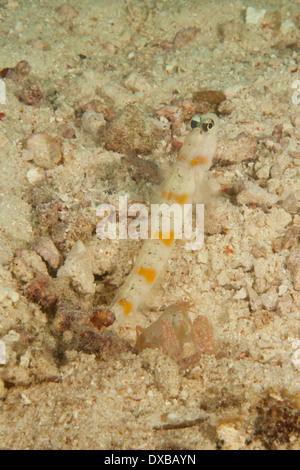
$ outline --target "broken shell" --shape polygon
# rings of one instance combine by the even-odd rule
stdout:
[[[59,270],[57,274],[57,278],[63,277],[67,278],[71,280],[76,291],[82,294],[95,294],[95,289],[94,278],[92,268],[92,260],[89,255],[88,251],[83,243],[79,239],[73,247],[67,257],[63,266]]]
[[[50,169],[54,167],[61,162],[62,158],[62,146],[61,142],[58,138],[42,133],[37,133],[39,134],[34,134],[27,139],[25,143],[25,149],[31,153],[32,159],[36,165],[41,167],[45,169]]]
[[[21,101],[28,106],[39,107],[40,104],[43,97],[43,93],[41,87],[37,84],[30,83],[26,83],[21,93],[20,98]]]
[[[99,138],[100,133],[102,129],[106,126],[106,122],[102,113],[98,113],[93,110],[88,110],[83,114],[82,119],[82,129],[89,134],[95,139]]]
[[[40,238],[34,248],[35,251],[54,269],[58,269],[62,261],[62,256],[56,247],[51,239],[47,237],[40,237]]]

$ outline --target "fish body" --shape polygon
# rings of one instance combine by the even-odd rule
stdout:
[[[186,136],[170,175],[163,184],[158,199],[160,205],[171,206],[175,204],[184,210],[184,205],[192,203],[204,177],[205,171],[209,169],[216,149],[219,120],[215,114],[207,114],[202,116],[194,116],[191,121],[192,131]],[[117,327],[126,319],[138,311],[156,285],[162,274],[175,243],[174,222],[166,232],[161,224],[155,229],[151,226],[151,238],[145,240],[133,269],[123,285],[119,290],[110,307],[116,318],[112,328]]]

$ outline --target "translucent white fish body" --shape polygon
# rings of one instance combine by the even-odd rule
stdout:
[[[170,175],[163,185],[158,200],[159,204],[166,204],[170,205],[177,203],[183,208],[185,204],[192,204],[196,190],[196,184],[203,179],[203,174],[211,166],[216,147],[219,118],[213,114],[207,114],[202,116],[195,116],[191,122],[193,128],[184,141]],[[155,234],[155,238],[150,238],[144,242],[134,267],[124,284],[119,290],[110,307],[116,318],[112,328],[119,326],[123,321],[136,312],[149,296],[165,267],[175,242],[172,226],[168,233],[164,233],[160,227]]]

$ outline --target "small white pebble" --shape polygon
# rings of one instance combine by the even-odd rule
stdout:
[[[296,28],[295,24],[289,19],[287,19],[281,24],[281,28],[280,29],[282,33],[283,34],[285,35],[286,34],[291,30]]]
[[[291,345],[294,350],[299,349],[300,349],[300,340],[296,339],[298,340],[294,340]]]
[[[286,121],[282,123],[282,131],[287,134],[290,135],[292,134],[293,130],[293,126],[291,122],[289,121],[291,120],[286,120]]]
[[[18,33],[22,33],[24,30],[24,24],[22,22],[18,21],[15,26],[15,31]]]
[[[300,124],[300,113],[298,112],[294,112],[291,116],[291,121],[294,127],[298,127]]]
[[[178,72],[178,64],[175,62],[171,62],[173,63],[167,64],[165,69],[168,74],[172,74],[176,72]]]
[[[246,85],[240,82],[230,86],[227,88],[226,88],[224,92],[228,100],[231,99],[239,94],[240,91],[244,88],[246,88]]]
[[[6,363],[6,345],[4,341],[0,340],[0,365],[5,365]]]
[[[6,396],[7,390],[5,387],[3,380],[0,379],[0,399],[2,399]]]
[[[248,7],[246,11],[246,23],[248,24],[257,25],[261,23],[266,12],[266,9],[257,10],[253,7]]]
[[[20,394],[20,395],[23,400],[24,403],[22,404],[29,405],[33,402],[23,393]]]
[[[245,299],[247,296],[248,295],[246,290],[244,287],[242,288],[234,295],[233,299],[236,300]]]
[[[129,89],[133,92],[140,92],[144,93],[150,90],[152,88],[151,87],[145,78],[134,72],[132,72],[126,79],[124,83],[125,87]]]
[[[281,296],[287,292],[288,288],[287,286],[282,284],[282,286],[281,284],[278,288],[278,295]]]
[[[278,300],[278,294],[276,289],[273,285],[268,291],[263,294],[262,293],[261,299],[264,306],[269,310],[273,310],[276,306],[276,304]]]
[[[223,285],[229,284],[230,280],[227,275],[225,271],[221,271],[219,275],[217,276],[217,280],[220,286],[225,286]]]
[[[269,178],[270,170],[270,166],[268,165],[262,165],[258,170],[257,168],[256,174],[257,178],[262,179],[267,179]]]
[[[230,423],[223,423],[217,426],[217,434],[220,440],[221,439],[224,443],[224,449],[229,450],[240,450],[243,446],[245,443],[245,438],[241,432],[237,429],[235,428],[234,424]]]
[[[174,412],[171,412],[167,414],[167,419],[166,417],[167,422],[173,422],[178,420],[179,418],[179,417],[178,413]]]
[[[12,304],[10,303],[14,303],[18,302],[19,298],[19,294],[15,291],[6,286],[2,286],[4,287],[0,287],[0,303],[4,306],[8,306]]]
[[[58,270],[57,276],[58,278],[63,277],[67,278],[71,280],[76,291],[82,294],[95,294],[95,288],[93,272],[92,267],[92,260],[90,256],[88,251],[82,241],[78,240],[72,248],[67,257],[65,261],[63,266]]]
[[[27,181],[32,185],[38,184],[38,183],[42,182],[45,178],[45,173],[42,169],[38,168],[33,168],[29,170],[28,170],[26,174]]]
[[[15,303],[18,302],[20,297],[18,292],[17,292],[12,289],[11,288],[8,292],[8,295],[10,299],[13,302],[11,303]]]
[[[198,254],[197,261],[202,264],[207,264],[208,262],[208,253],[204,246],[199,252]]]
[[[22,154],[22,160],[27,161],[31,161],[33,160],[33,156],[32,152],[26,149],[23,149]]]
[[[296,369],[300,370],[300,349],[297,349],[292,355],[292,363]]]
[[[20,339],[20,334],[13,330],[10,330],[5,336],[3,339],[3,341],[4,339],[6,344],[12,344],[18,342]]]

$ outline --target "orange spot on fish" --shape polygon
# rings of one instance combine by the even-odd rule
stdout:
[[[126,315],[127,315],[131,312],[133,308],[133,304],[129,301],[124,300],[126,299],[121,298],[118,302],[123,308],[125,316]]]
[[[156,271],[153,269],[149,269],[141,267],[140,268],[138,271],[138,274],[142,275],[147,281],[147,282],[151,283],[155,280],[156,276]]]
[[[164,191],[161,196],[171,201],[173,201],[179,204],[185,204],[188,199],[189,195],[190,194],[181,194],[179,195],[175,193],[171,192],[166,192]]]
[[[174,239],[174,231],[169,231],[171,232],[155,232],[154,237],[154,239],[160,239],[168,248],[173,243]]]
[[[159,236],[160,240],[167,246],[169,247],[173,242],[174,238],[174,231],[170,231],[169,233],[160,233]]]
[[[206,157],[200,156],[198,157],[194,158],[196,159],[191,160],[190,164],[191,166],[204,165],[208,163],[208,159]]]

